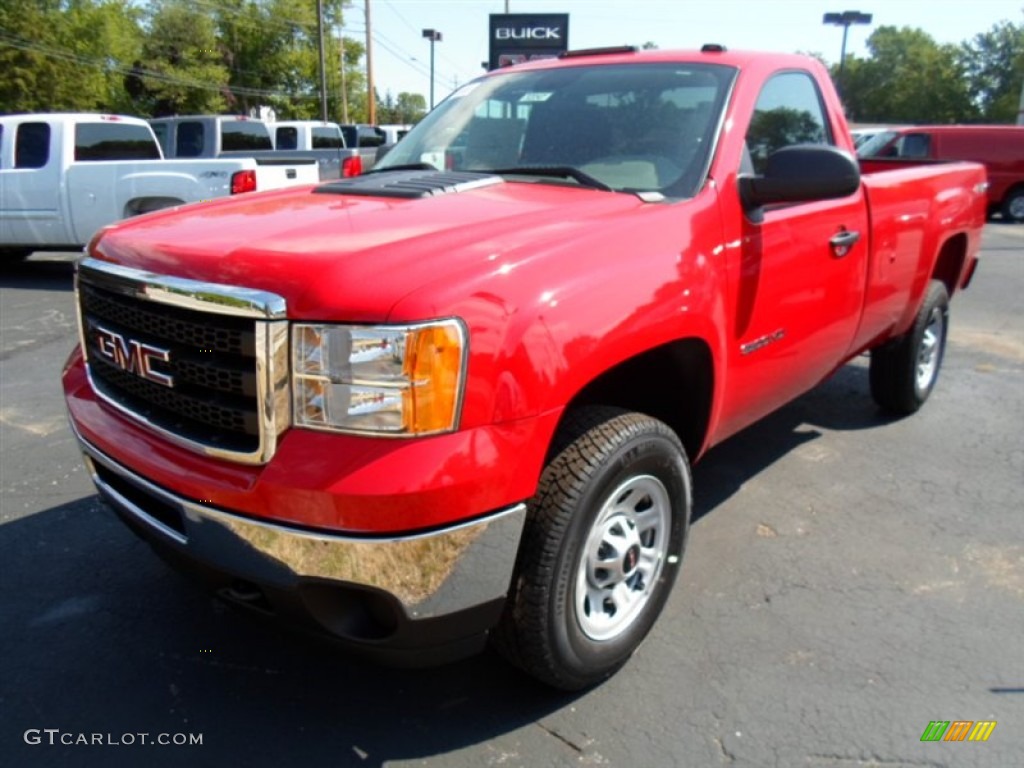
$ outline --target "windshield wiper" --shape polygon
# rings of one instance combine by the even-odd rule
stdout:
[[[613,192],[613,188],[603,182],[573,166],[564,166],[525,165],[513,167],[494,169],[487,169],[486,172],[498,175],[513,175],[517,174],[526,175],[548,176],[560,178],[570,178],[583,186],[604,191]]]

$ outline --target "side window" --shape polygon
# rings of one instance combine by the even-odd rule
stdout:
[[[3,166],[2,160],[3,154],[2,155],[3,144],[3,127],[4,126],[0,125],[0,168],[4,167]]]
[[[360,131],[359,136],[359,147],[378,147],[384,144],[386,136],[382,130],[376,127],[368,127]]]
[[[202,155],[205,142],[203,123],[195,121],[187,121],[178,124],[176,134],[176,157],[185,158],[198,157]]]
[[[222,123],[221,130],[221,151],[273,150],[269,129],[262,123],[239,121]]]
[[[929,157],[930,151],[930,138],[929,134],[921,133],[908,133],[899,139],[897,155],[902,158],[908,158],[923,159]]]
[[[17,129],[15,144],[15,168],[40,168],[46,165],[49,158],[50,136],[50,126],[46,123],[22,123]]]
[[[292,150],[297,149],[297,128],[290,126],[285,126],[276,128],[275,142],[277,150]]]
[[[312,127],[312,149],[339,149],[343,147],[341,136],[336,129],[327,127]]]
[[[146,126],[133,124],[110,122],[97,122],[95,123],[81,123],[75,126],[75,141],[74,160],[81,161],[136,160],[160,159],[160,153],[151,133]]]
[[[758,174],[764,173],[769,155],[779,149],[796,144],[833,144],[818,89],[813,79],[808,73],[795,71],[775,75],[766,83],[759,96],[746,138],[746,142],[753,171]]]

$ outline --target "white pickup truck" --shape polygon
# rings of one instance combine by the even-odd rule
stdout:
[[[315,162],[302,160],[270,161],[242,157],[207,160],[165,160],[152,130],[145,120],[131,117],[93,114],[26,114],[0,117],[0,258],[23,258],[36,250],[80,250],[101,227],[124,218],[180,204],[204,201],[233,194],[316,183],[319,176]]]
[[[364,153],[357,149],[348,147],[341,129],[337,123],[311,120],[276,121],[267,125],[273,136],[275,151],[279,153],[289,152],[296,156],[312,153],[316,156],[320,165],[321,180],[346,178],[359,175],[368,168],[364,166],[362,157]]]

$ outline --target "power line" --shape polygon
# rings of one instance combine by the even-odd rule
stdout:
[[[373,40],[381,45],[388,52],[401,62],[426,78],[429,78],[429,70],[423,67],[418,67],[411,63],[408,51],[409,47],[390,39],[379,31],[379,27],[374,26],[373,35]],[[436,71],[438,81],[456,81],[460,79],[466,81],[474,78],[478,73],[449,58],[439,50],[437,54],[438,58],[448,62],[450,68],[446,71]],[[379,0],[385,7],[399,19],[403,25],[415,34],[418,41],[420,35],[414,26],[386,0]],[[365,26],[354,30],[358,33],[365,33]],[[348,29],[347,21],[343,28]]]
[[[149,69],[128,67],[107,59],[101,59],[67,52],[0,32],[0,42],[12,48],[49,57],[124,75],[139,75],[169,84],[189,87],[201,90],[220,92],[227,88],[232,94],[283,98],[288,99],[294,98],[294,94],[279,91],[232,85],[228,83],[218,84],[183,78]]]
[[[384,6],[390,10],[403,24],[419,38],[419,33],[413,25],[403,16],[398,11],[390,1],[386,0],[381,0]],[[470,78],[475,77],[476,72],[471,72],[467,69],[464,69],[463,65],[451,59],[439,50],[437,54],[437,58],[447,61],[449,65],[464,75],[468,75]]]

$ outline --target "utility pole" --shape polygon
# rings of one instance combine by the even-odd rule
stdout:
[[[349,124],[346,75],[344,53],[344,43],[343,30],[339,22],[338,32],[339,40],[340,64],[341,92],[342,118],[342,123]]]
[[[1018,125],[1024,125],[1024,83],[1022,83],[1021,97],[1019,103],[1019,108],[1016,121]]]
[[[367,88],[368,92],[367,99],[368,103],[367,110],[367,122],[371,124],[376,124],[376,109],[375,90],[373,77],[372,56],[372,36],[371,17],[370,0],[365,0],[366,45],[367,77]]]
[[[323,0],[317,0],[318,30],[319,68],[320,101],[321,115],[321,120],[326,122],[328,118],[325,58],[324,36],[323,25]]]

